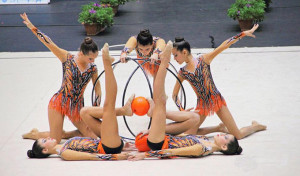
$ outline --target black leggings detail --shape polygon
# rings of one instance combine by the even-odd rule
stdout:
[[[104,150],[106,154],[116,154],[121,153],[122,150],[124,145],[123,141],[121,139],[121,145],[120,146],[115,148],[111,148],[106,146],[102,143],[103,150]]]
[[[150,142],[147,138],[147,143],[150,149],[153,150],[161,150],[165,140],[162,141],[158,143],[154,143]]]

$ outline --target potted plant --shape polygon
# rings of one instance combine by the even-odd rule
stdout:
[[[107,7],[111,7],[113,10],[114,15],[116,15],[117,11],[118,13],[119,4],[119,0],[101,0],[100,2],[102,7],[107,8]]]
[[[78,21],[83,24],[87,33],[87,35],[96,35],[101,32],[105,30],[106,27],[108,27],[112,26],[113,22],[113,12],[112,8],[102,8],[100,4],[95,3],[91,2],[91,3],[82,6],[82,10],[80,14],[79,15]]]
[[[241,31],[243,31],[251,29],[253,22],[258,22],[263,21],[264,17],[265,9],[264,11],[265,5],[265,4],[264,0],[236,0],[236,2],[232,4],[230,8],[228,9],[227,14],[229,17],[239,21],[239,26],[240,24]]]

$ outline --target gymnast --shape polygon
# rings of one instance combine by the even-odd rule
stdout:
[[[107,43],[102,47],[102,55],[105,72],[105,90],[106,92],[103,110],[103,114],[101,126],[101,139],[94,139],[87,137],[75,137],[68,140],[62,145],[58,145],[58,141],[49,137],[36,140],[33,145],[32,150],[28,150],[27,155],[31,158],[45,158],[53,154],[58,154],[62,159],[67,160],[122,160],[127,159],[128,153],[121,153],[124,146],[124,144],[119,135],[118,130],[118,123],[117,123],[115,106],[117,91],[117,85],[113,71],[111,66],[113,59],[109,54],[109,47]],[[131,149],[130,145],[126,145],[125,151]]]
[[[134,36],[130,37],[122,51],[120,58],[121,62],[126,62],[126,58],[129,53],[134,49],[136,50],[138,60],[139,59],[150,59],[151,61],[144,64],[143,67],[147,73],[147,74],[153,76],[155,79],[155,75],[158,69],[158,65],[155,64],[155,62],[159,63],[159,55],[164,48],[165,46],[165,41],[161,38],[153,36],[152,35],[148,29],[144,29],[136,36]],[[144,61],[138,61],[141,65]]]
[[[98,55],[98,45],[89,37],[85,38],[80,47],[80,51],[74,55],[63,49],[58,47],[51,39],[32,24],[25,13],[19,15],[23,18],[23,22],[44,45],[59,59],[62,64],[63,72],[63,79],[61,87],[53,96],[50,100],[48,106],[48,119],[50,128],[50,132],[40,132],[36,129],[31,130],[30,132],[23,135],[23,138],[34,139],[50,137],[55,139],[59,143],[62,138],[69,138],[75,136],[83,136],[97,138],[97,137],[87,126],[81,119],[80,114],[80,110],[84,105],[83,95],[86,87],[91,78],[94,84],[98,75],[97,67],[94,62]],[[63,131],[64,116],[67,116],[78,130],[67,132]],[[95,87],[96,97],[95,105],[99,105],[101,98],[101,91],[100,82],[97,82]]]
[[[198,119],[186,132],[189,134],[204,134],[199,128],[206,118],[207,116],[212,115],[216,113],[220,119],[224,124],[229,133],[234,135],[237,139],[241,139],[249,135],[259,131],[266,130],[267,127],[253,120],[251,125],[240,129],[237,126],[226,104],[225,100],[221,94],[216,87],[210,70],[210,65],[214,58],[223,51],[228,48],[239,40],[246,36],[255,37],[253,34],[259,26],[258,24],[255,24],[252,29],[243,32],[226,40],[218,47],[213,51],[196,57],[192,57],[190,44],[182,38],[180,37],[175,38],[172,51],[174,58],[179,64],[186,63],[186,65],[180,69],[178,77],[181,82],[185,80],[189,82],[196,94],[197,98],[197,106],[194,112],[187,112],[192,116],[197,116],[193,119]],[[177,96],[180,88],[179,82],[176,82],[173,91],[172,97],[179,109],[183,110]],[[178,129],[181,133],[180,128],[176,127],[180,124],[176,123],[178,124],[173,124],[173,128],[171,133],[178,133]]]

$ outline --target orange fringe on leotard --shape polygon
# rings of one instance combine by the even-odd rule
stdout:
[[[211,106],[203,105],[205,104],[203,100],[202,99],[198,99],[197,102],[197,106],[195,110],[198,110],[199,115],[203,115],[207,116],[214,115],[214,113],[219,111],[222,107],[223,106],[227,106],[225,99],[220,95],[215,96],[211,96],[211,100],[213,101],[213,104],[208,104]]]
[[[61,113],[62,115],[66,115],[72,122],[76,121],[80,121],[81,119],[80,114],[80,110],[83,106],[83,99],[78,101],[74,108],[71,108],[71,101],[69,97],[66,102],[63,105],[62,102],[62,93],[56,93],[51,99],[48,106],[49,109],[52,109],[56,111]]]

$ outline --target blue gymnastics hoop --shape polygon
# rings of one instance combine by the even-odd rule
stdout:
[[[135,62],[137,64],[137,68],[133,71],[128,79],[125,87],[123,93],[122,102],[122,106],[124,106],[126,91],[128,86],[131,79],[135,73],[139,68],[141,69],[146,79],[148,84],[151,97],[152,98],[153,98],[153,94],[151,85],[148,77],[145,71],[142,66],[146,63],[151,61],[148,59],[143,59],[133,58],[127,57],[126,59],[127,61],[131,60]],[[167,69],[177,80],[180,84],[181,88],[184,98],[184,103],[183,107],[185,110],[186,106],[186,96],[184,88],[181,82],[174,72],[167,68]],[[97,82],[105,71],[104,69],[100,74],[95,81],[93,86],[91,99],[92,101],[92,105],[94,102],[94,92],[95,86]],[[123,115],[123,119],[128,130],[135,138],[135,135],[131,130],[127,122],[126,118],[127,117]],[[116,65],[120,63],[120,61],[118,61],[112,64],[112,65],[114,69]],[[151,122],[152,118],[150,117],[148,128],[149,129],[151,125]],[[169,63],[175,71],[177,73],[178,73],[175,67],[170,63]],[[145,61],[141,64],[136,61]],[[159,63],[155,62],[154,64],[156,65],[160,65]],[[133,140],[133,139],[128,138],[128,139]],[[125,138],[124,136],[123,138]]]

